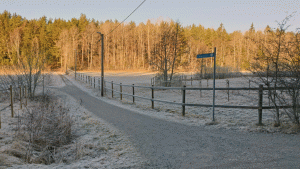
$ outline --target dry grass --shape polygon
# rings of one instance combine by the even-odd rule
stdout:
[[[47,96],[38,96],[30,101],[27,110],[19,110],[19,111],[9,124],[12,127],[10,133],[14,131],[13,137],[5,142],[5,146],[0,145],[0,166],[12,167],[13,165],[32,164],[42,164],[49,165],[54,163],[57,164],[71,165],[73,163],[79,162],[81,159],[94,158],[107,153],[111,148],[111,144],[118,140],[121,137],[103,128],[102,124],[88,115],[84,111],[82,116],[75,115],[72,111],[77,112],[78,107],[65,107],[60,100],[53,96],[45,95]]]
[[[300,133],[300,125],[287,123],[283,123],[279,128],[283,133],[290,134],[295,134]]]
[[[132,69],[128,70],[105,70],[105,73],[129,73],[127,72],[134,73],[159,73],[156,71],[154,71],[142,69]],[[101,72],[101,69],[90,69],[88,70],[79,70],[77,71],[83,73],[90,72]]]
[[[72,141],[73,137],[72,130],[73,120],[69,115],[67,109],[63,107],[62,103],[58,100],[52,97],[46,95],[44,96],[34,97],[35,106],[24,110],[18,118],[18,124],[16,125],[17,131],[15,136],[15,140],[10,150],[6,153],[22,159],[28,163],[35,163],[50,164],[58,161],[59,160],[55,153],[58,148],[68,144]]]

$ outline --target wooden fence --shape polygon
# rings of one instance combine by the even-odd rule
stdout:
[[[111,92],[112,99],[114,97],[114,93],[120,94],[120,100],[122,100],[122,96],[124,95],[132,97],[132,102],[135,102],[135,98],[145,99],[150,101],[152,109],[154,108],[154,102],[160,102],[168,104],[178,105],[182,105],[182,115],[185,116],[185,107],[188,106],[207,107],[211,107],[214,105],[206,104],[196,104],[186,103],[186,90],[195,90],[199,91],[206,90],[213,90],[213,88],[202,88],[186,87],[185,85],[182,87],[155,87],[154,85],[148,86],[137,86],[133,84],[131,85],[127,85],[120,83],[114,83],[113,81],[109,82],[104,80],[104,88],[106,94],[106,90],[112,91]],[[215,88],[215,90],[227,91],[228,95],[228,101],[229,99],[229,91],[238,90],[249,91],[253,90],[258,92],[258,97],[257,106],[246,106],[224,105],[215,105],[215,107],[220,108],[227,108],[250,109],[258,109],[258,125],[262,125],[262,109],[271,109],[280,108],[278,109],[287,108],[292,108],[291,105],[280,106],[274,107],[276,106],[263,106],[263,91],[268,90],[275,90],[275,88],[265,87],[261,85],[257,88],[246,87],[232,88],[229,87],[229,82],[226,88]],[[155,90],[171,90],[169,89],[176,90],[182,90],[182,103],[177,103],[163,100],[155,99],[154,94]],[[80,80],[88,84],[94,88],[99,87],[99,91],[101,86],[99,77],[96,85],[96,78],[82,73],[78,73]],[[142,97],[135,94],[135,88],[144,88],[151,89],[151,96],[147,97]],[[132,87],[132,94],[122,92],[122,87]],[[277,87],[276,90],[285,90],[289,88],[283,87]],[[110,88],[106,87],[106,83],[109,83],[111,87]],[[118,86],[120,90],[116,90],[116,86]]]
[[[19,96],[18,100],[20,101],[20,109],[24,108],[23,107],[23,105],[27,106],[27,102],[28,96],[26,86],[21,86],[13,88],[11,84],[10,87],[7,89],[1,89],[0,92],[7,91],[9,91],[10,99],[10,105],[5,107],[0,110],[0,112],[4,110],[9,107],[11,108],[11,116],[13,119],[14,115],[14,107],[13,109],[14,101],[14,94],[13,89],[17,89],[19,92]],[[0,117],[0,130],[1,128],[1,115]],[[23,100],[24,98],[24,102]]]

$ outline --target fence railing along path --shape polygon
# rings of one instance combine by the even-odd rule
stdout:
[[[16,83],[12,82],[10,86],[9,84],[9,88],[1,88],[0,90],[0,94],[4,92],[5,92],[9,91],[10,99],[10,105],[7,106],[1,109],[0,110],[0,130],[1,128],[1,111],[2,111],[9,107],[11,108],[11,117],[14,117],[14,106],[13,108],[14,102],[14,93],[18,93],[19,94],[19,98],[16,99],[20,101],[20,109],[22,109],[24,104],[27,108],[27,104],[28,96],[29,96],[27,90],[28,89],[26,85],[23,84],[25,83]],[[45,80],[43,75],[43,77],[41,80],[37,79],[42,83],[43,87],[43,96],[45,93],[45,85],[44,80]],[[7,84],[6,86],[8,86]],[[24,98],[24,102],[23,100]]]
[[[13,89],[18,90],[19,90],[19,96],[18,100],[20,101],[20,109],[24,108],[23,107],[23,105],[27,106],[27,102],[28,96],[27,91],[27,87],[22,85],[23,86],[16,87],[14,88],[11,84],[10,87],[7,89],[1,89],[0,92],[7,91],[9,91],[10,99],[10,105],[7,106],[1,109],[0,112],[4,110],[9,107],[11,108],[11,116],[13,119],[14,115],[14,106],[13,108],[14,102],[14,94]],[[1,128],[1,115],[0,117],[0,130]],[[24,104],[22,100],[24,99]]]
[[[124,95],[132,97],[132,101],[135,102],[135,98],[145,99],[151,101],[151,106],[154,110],[154,102],[159,102],[169,104],[178,105],[182,105],[182,115],[185,116],[185,106],[208,107],[214,106],[210,104],[198,104],[186,103],[186,90],[195,90],[199,91],[206,90],[214,90],[211,88],[207,88],[185,87],[187,86],[179,87],[155,87],[154,85],[150,86],[138,86],[134,84],[130,85],[119,83],[104,81],[104,88],[106,94],[106,90],[112,91],[111,92],[112,99],[114,97],[114,93],[120,94],[120,99],[121,101]],[[273,88],[267,87],[263,87],[263,85],[259,85],[259,87],[240,87],[230,88],[228,84],[227,88],[215,88],[215,90],[226,91],[228,92],[228,100],[229,98],[229,91],[237,90],[252,91],[250,90],[258,91],[258,99],[257,106],[247,106],[225,105],[215,105],[216,108],[227,108],[250,109],[258,109],[258,125],[262,125],[262,109],[273,109],[280,108],[278,109],[286,108],[290,108],[294,107],[290,105],[272,106],[263,106],[263,91],[268,90],[285,90],[289,88],[283,87],[279,87]],[[155,90],[182,90],[182,102],[180,103],[172,102],[164,100],[155,99],[154,94]],[[79,80],[88,84],[94,88],[98,88],[100,92],[101,86],[101,81],[99,77],[96,81],[96,78],[83,73],[77,73],[79,77]],[[145,97],[139,96],[135,94],[135,88],[144,88],[151,89],[151,97]],[[132,87],[132,94],[122,92],[122,87]],[[106,83],[112,84],[110,88],[106,87]],[[116,90],[116,86],[119,86],[119,90]],[[73,73],[72,71],[69,72]]]

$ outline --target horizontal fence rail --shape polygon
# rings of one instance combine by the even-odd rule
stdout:
[[[213,88],[186,87],[163,87],[145,86],[131,85],[119,83],[114,82],[104,81],[105,94],[107,90],[111,92],[113,98],[114,94],[120,94],[120,101],[123,95],[133,97],[133,101],[134,103],[134,98],[138,98],[151,101],[152,107],[154,109],[154,102],[158,102],[182,106],[183,112],[182,110],[182,115],[185,116],[185,106],[208,107],[214,107],[210,104],[194,104],[185,102],[185,94],[187,90],[199,90],[200,92],[203,90],[213,90]],[[262,99],[263,91],[276,90],[285,90],[292,89],[292,87],[264,87],[261,85],[258,87],[250,87],[250,81],[249,83],[249,87],[231,88],[229,86],[229,82],[227,82],[227,87],[214,88],[215,90],[226,91],[228,92],[228,101],[229,99],[229,91],[240,90],[249,91],[251,90],[258,91],[258,106],[246,106],[224,105],[215,105],[216,108],[227,108],[250,109],[257,109],[259,115],[258,124],[261,125],[262,123],[262,109],[274,109],[279,108],[277,109],[294,108],[290,105],[274,106],[262,106]],[[154,90],[179,90],[183,91],[182,94],[182,103],[178,103],[164,100],[154,99]],[[82,73],[76,73],[79,74],[80,80],[96,88],[96,82],[95,77],[88,76]],[[134,88],[140,88],[151,89],[152,96],[151,98],[139,96],[135,94]],[[132,88],[133,94],[126,93],[122,91],[122,87],[128,87]],[[114,89],[113,85],[119,86],[119,90]],[[106,87],[105,83],[110,84],[112,88]],[[98,78],[98,85],[100,91],[100,78]],[[94,81],[94,86],[93,84]]]
[[[12,105],[9,105],[5,107],[0,110],[0,112],[11,106]]]
[[[27,102],[28,96],[26,89],[27,89],[27,86],[22,85],[17,87],[13,87],[11,84],[10,87],[7,89],[1,89],[0,91],[9,91],[10,99],[10,105],[7,106],[1,109],[0,108],[0,112],[8,108],[9,106],[11,109],[11,117],[14,117],[14,100],[18,100],[20,103],[20,109],[22,109],[23,105],[27,106]],[[13,93],[17,93],[19,94],[19,98],[14,98],[15,94]],[[1,115],[0,117],[0,130],[1,128]],[[24,98],[24,102],[23,100]]]

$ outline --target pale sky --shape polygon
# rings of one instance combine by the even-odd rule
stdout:
[[[287,31],[295,31],[295,29],[300,27],[300,0],[277,0],[269,1],[265,0],[255,1],[240,0],[222,1],[211,1],[207,0],[197,1],[185,1],[181,0],[171,1],[167,0],[160,1],[146,0],[146,2],[133,14],[125,21],[133,21],[137,23],[145,22],[149,19],[153,20],[160,19],[172,19],[175,21],[179,20],[183,26],[195,24],[196,25],[202,24],[205,28],[212,28],[217,29],[222,22],[226,30],[230,33],[236,30],[240,30],[243,32],[249,29],[252,21],[256,30],[263,30],[268,24],[273,28],[277,27],[276,21],[282,21],[288,15],[296,12],[289,22],[291,26]],[[81,13],[85,14],[89,20],[93,18],[102,22],[109,19],[121,21],[127,17],[143,0],[134,1],[118,0],[107,1],[97,0],[47,0],[0,0],[0,13],[6,10],[12,13],[16,13],[28,19],[38,18],[45,16],[48,18],[61,18],[68,20],[74,17],[79,18]]]

